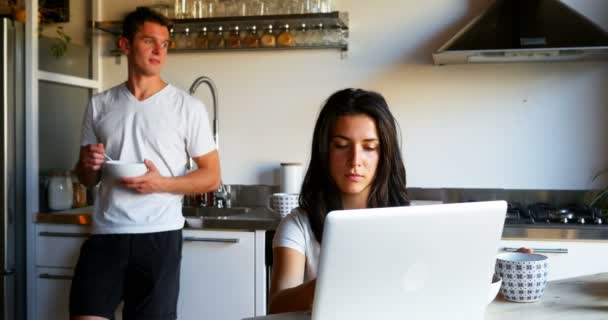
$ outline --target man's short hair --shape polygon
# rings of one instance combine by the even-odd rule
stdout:
[[[138,30],[142,27],[145,22],[150,22],[157,23],[165,27],[169,30],[172,26],[171,20],[165,16],[157,12],[146,7],[139,7],[134,11],[130,12],[125,18],[123,22],[122,31],[122,36],[126,38],[131,42],[133,41],[134,37]]]

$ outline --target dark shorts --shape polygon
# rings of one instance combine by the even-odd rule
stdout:
[[[124,300],[123,320],[139,319],[154,320],[176,319],[176,314],[180,275],[180,267],[182,248],[182,230],[164,232],[139,234],[120,234],[94,235],[85,241],[81,249],[70,292],[70,316],[92,315],[113,319],[115,311],[120,302]]]

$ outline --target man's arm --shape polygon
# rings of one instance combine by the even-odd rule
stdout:
[[[105,150],[103,144],[91,144],[80,147],[80,153],[79,160],[76,166],[75,170],[79,180],[79,181],[89,188],[95,185],[99,182],[101,175],[101,167],[105,161],[104,154]]]
[[[219,154],[216,149],[202,156],[192,158],[199,168],[183,176],[175,177],[162,177],[150,159],[144,161],[148,168],[149,172],[141,177],[127,178],[120,179],[120,183],[126,187],[140,193],[165,193],[186,194],[203,193],[216,190],[218,189],[221,181],[220,174]]]

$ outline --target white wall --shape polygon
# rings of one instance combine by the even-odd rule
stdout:
[[[186,89],[197,76],[206,75],[214,79],[219,89],[220,147],[224,183],[253,184],[278,184],[277,169],[280,162],[307,162],[314,123],[322,102],[330,93],[345,87],[359,87],[376,90],[385,95],[402,128],[404,154],[409,187],[448,187],[586,189],[590,187],[593,173],[608,166],[608,130],[605,124],[608,119],[608,62],[433,66],[430,54],[491,2],[487,0],[448,0],[418,1],[383,0],[371,1],[337,0],[337,8],[350,14],[350,47],[347,58],[342,60],[338,51],[295,51],[171,54],[163,75],[167,81]],[[566,0],[568,4],[587,15],[608,31],[608,3],[603,0]],[[103,87],[108,88],[126,79],[126,61],[123,57],[119,65],[114,57],[103,57]],[[129,9],[155,1],[103,0],[103,20],[120,20]],[[207,102],[211,102],[208,94],[202,87],[196,95]]]

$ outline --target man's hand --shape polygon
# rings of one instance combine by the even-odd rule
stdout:
[[[145,160],[144,163],[148,169],[148,173],[139,177],[124,178],[118,179],[121,185],[136,192],[145,194],[150,193],[156,193],[165,192],[165,186],[167,178],[161,176],[158,170],[153,163],[149,160]]]
[[[105,154],[105,149],[103,144],[92,144],[81,147],[79,162],[82,169],[95,172],[100,170],[103,165],[105,161],[104,152]]]

